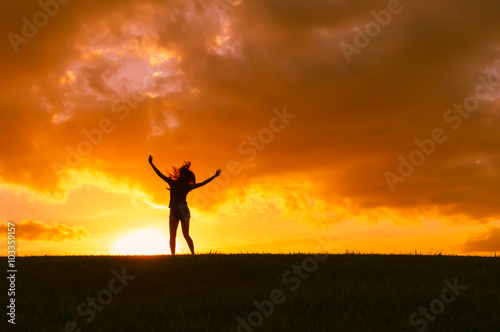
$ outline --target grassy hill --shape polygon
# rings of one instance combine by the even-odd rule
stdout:
[[[365,255],[355,254],[333,255],[291,254],[206,254],[193,256],[99,256],[17,257],[16,304],[16,331],[140,331],[404,331],[500,331],[500,258],[482,257],[404,255]]]

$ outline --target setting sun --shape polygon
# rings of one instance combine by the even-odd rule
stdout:
[[[123,255],[153,255],[168,254],[168,245],[169,239],[162,229],[144,229],[132,232],[124,236],[114,243],[113,253]]]

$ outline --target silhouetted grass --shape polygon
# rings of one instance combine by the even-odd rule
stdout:
[[[237,331],[239,317],[248,322],[248,315],[257,310],[254,301],[260,303],[271,298],[271,292],[276,289],[282,291],[281,304],[275,305],[269,317],[262,316],[262,325],[256,331],[415,331],[423,325],[410,326],[409,316],[423,307],[429,307],[430,302],[441,297],[445,279],[468,287],[452,302],[445,305],[444,311],[428,324],[425,331],[500,331],[500,259],[493,257],[473,257],[430,255],[399,255],[351,254],[331,255],[324,261],[319,261],[307,254],[208,254],[192,256],[75,256],[17,257],[16,331],[63,331],[68,321],[74,321],[82,331]],[[104,305],[91,322],[85,322],[90,316],[77,314],[77,307],[89,297],[96,297],[100,290],[109,288],[109,282],[114,276],[110,270],[121,272],[124,267],[127,274],[135,276],[121,292],[114,294],[109,305]],[[293,272],[293,265],[301,266],[301,274]],[[258,320],[259,315],[254,313],[253,318]]]

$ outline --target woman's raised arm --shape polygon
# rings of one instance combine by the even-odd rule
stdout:
[[[171,179],[163,174],[157,169],[153,163],[153,158],[151,154],[148,159],[149,162],[152,167],[158,176],[168,183],[170,184],[171,180]]]
[[[200,183],[199,183],[192,185],[192,189],[195,189],[200,187],[210,182],[221,174],[221,169],[217,169],[215,175]]]

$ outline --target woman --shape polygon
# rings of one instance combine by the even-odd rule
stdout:
[[[200,187],[208,183],[221,174],[221,170],[219,168],[214,175],[201,183],[196,183],[195,174],[190,170],[191,162],[185,162],[183,166],[179,168],[174,167],[174,174],[171,174],[167,177],[158,170],[153,163],[153,158],[150,154],[149,158],[149,162],[157,175],[169,184],[170,188],[166,188],[170,190],[170,201],[169,205],[170,211],[169,223],[170,239],[170,244],[171,254],[175,256],[176,236],[179,221],[180,221],[184,238],[185,238],[192,254],[194,254],[194,245],[189,233],[190,212],[187,204],[186,197],[189,191]]]

